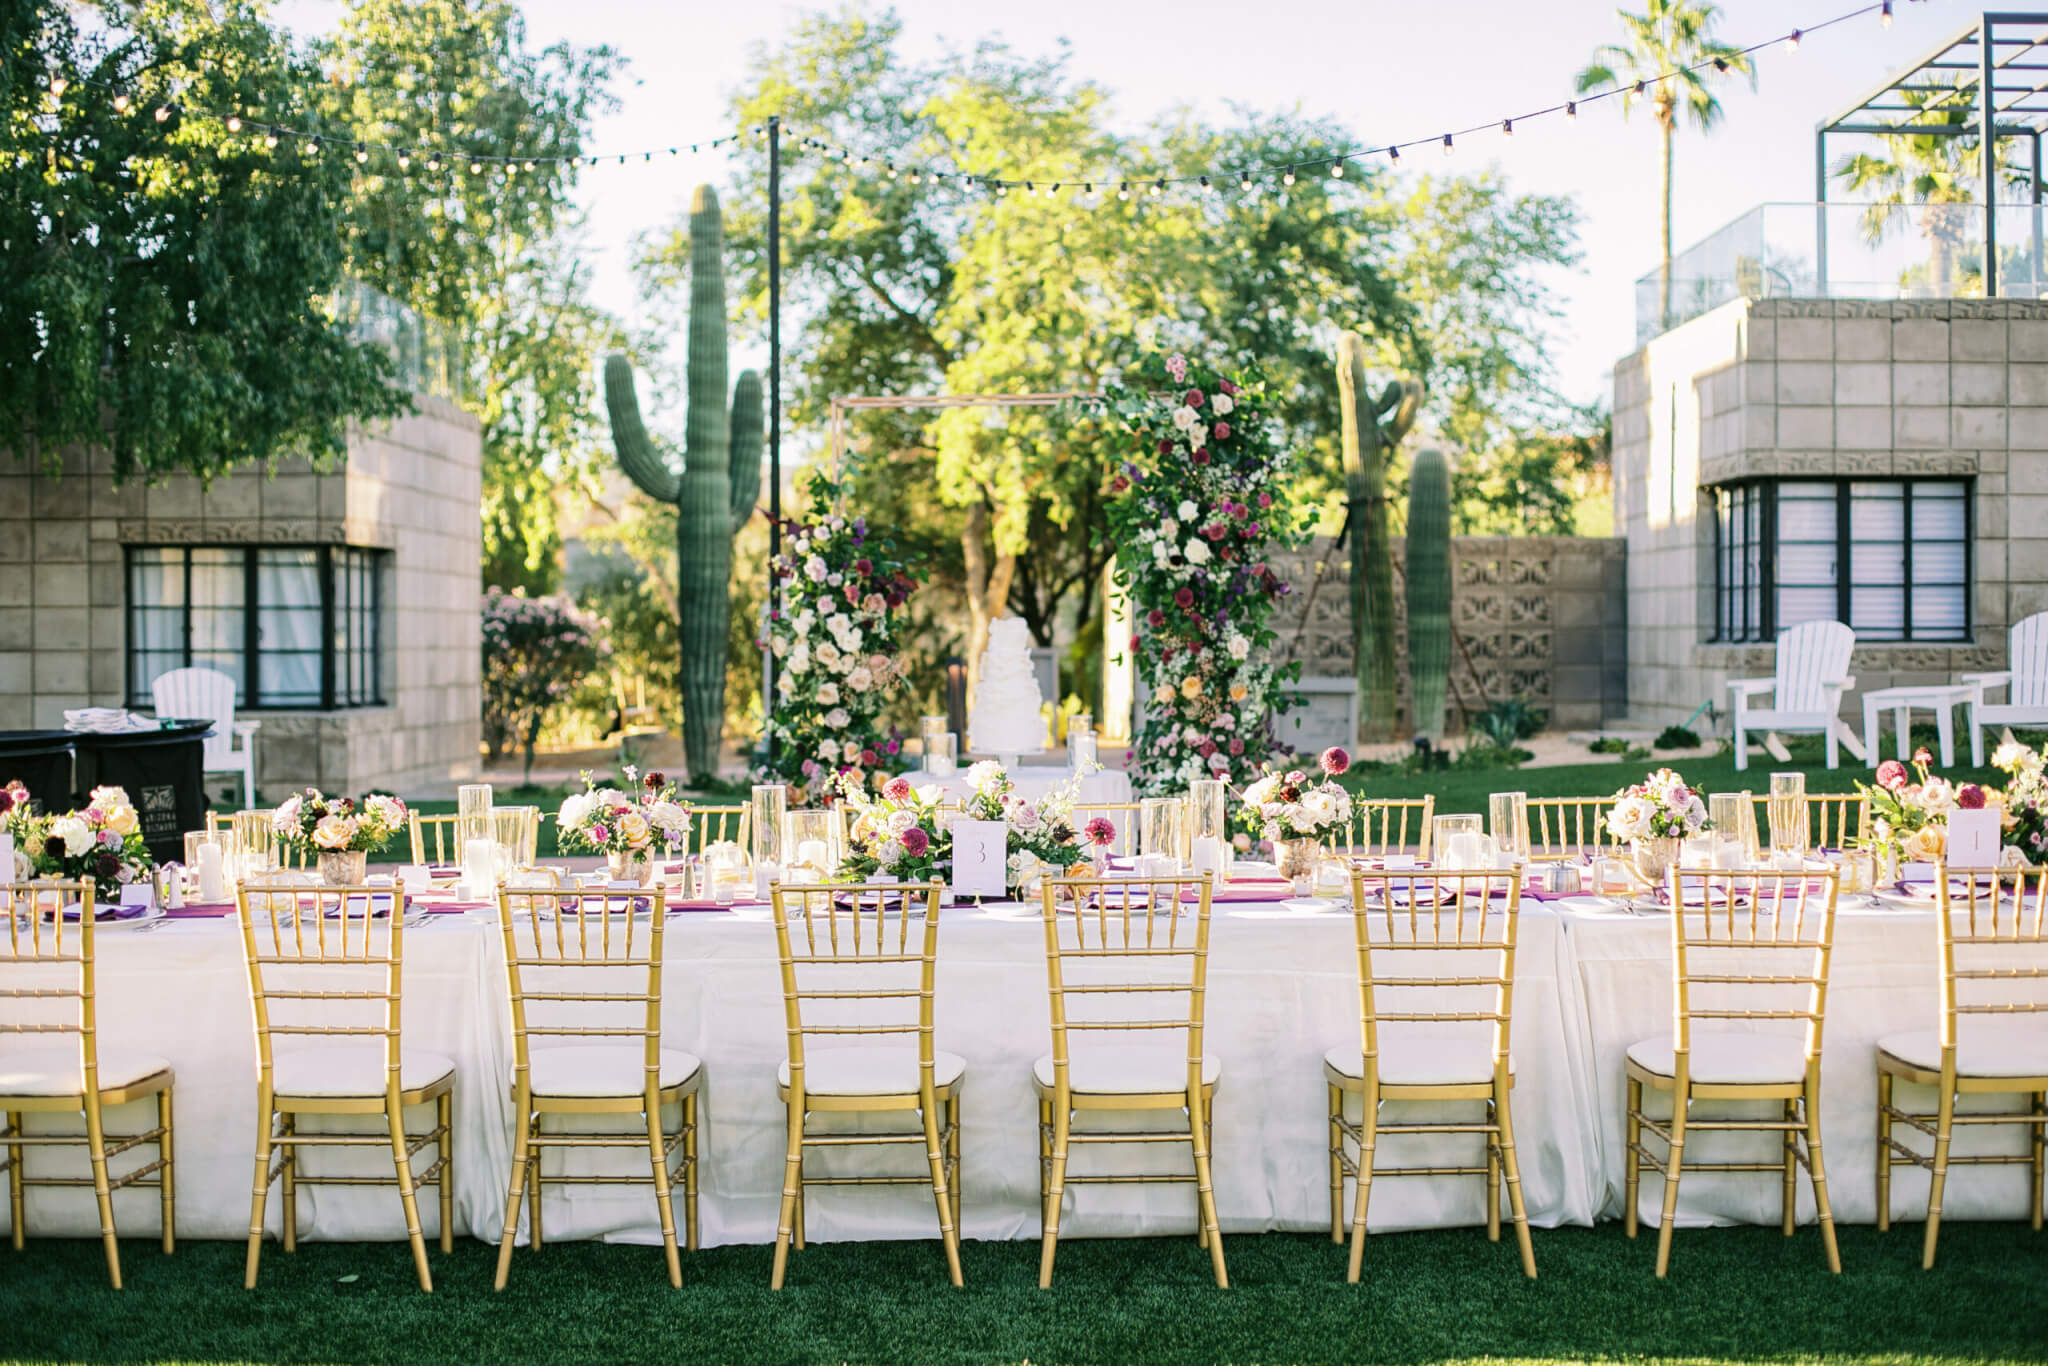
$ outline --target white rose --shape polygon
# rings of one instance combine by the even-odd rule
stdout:
[[[1248,639],[1240,635],[1234,634],[1227,639],[1226,646],[1227,652],[1233,660],[1241,661],[1247,658],[1250,650],[1250,643]]]
[[[2008,769],[2017,765],[2028,752],[2028,748],[2015,741],[2007,741],[2000,744],[1995,750],[1991,760],[1993,766],[2002,769]]]
[[[836,705],[839,700],[839,693],[837,685],[830,682],[820,684],[816,691],[816,696],[819,703],[828,707]]]
[[[1301,806],[1317,824],[1324,823],[1335,815],[1337,807],[1336,798],[1329,792],[1322,789],[1313,789],[1303,795]]]
[[[579,829],[587,823],[595,804],[595,799],[588,793],[572,794],[564,800],[558,811],[558,823],[562,828]]]
[[[983,791],[991,789],[998,785],[1004,776],[1003,766],[997,760],[983,760],[971,765],[967,773],[967,778],[971,786],[977,791]]]
[[[1188,432],[1190,448],[1199,451],[1206,444],[1208,432],[1206,425],[1198,424]]]
[[[845,729],[850,723],[850,715],[842,708],[835,707],[827,713],[824,719],[826,725],[833,730]],[[848,749],[853,752],[857,752],[856,748],[849,743]]]
[[[784,672],[777,677],[777,691],[785,699],[792,697],[795,691],[796,683],[794,673]]]
[[[1198,516],[1198,508],[1192,500],[1182,500],[1177,509],[1180,520],[1191,522]]]
[[[1218,393],[1211,397],[1212,410],[1219,417],[1226,416],[1234,410],[1235,404],[1234,399],[1228,394]]]
[[[1183,553],[1190,564],[1203,565],[1209,562],[1211,558],[1211,552],[1207,542],[1198,538],[1189,540]]]
[[[811,655],[810,648],[806,641],[799,640],[792,649],[788,661],[790,672],[800,673],[809,669]]]
[[[820,556],[812,555],[806,560],[804,568],[806,576],[813,582],[824,582],[828,576],[829,571],[826,563]]]
[[[841,659],[840,651],[830,642],[819,644],[816,650],[816,658],[821,665],[829,669],[837,666]]]
[[[836,762],[840,754],[840,746],[838,741],[833,739],[827,739],[820,742],[818,746],[818,755],[827,762]]]
[[[874,680],[871,672],[864,664],[852,670],[848,677],[848,685],[857,691],[865,691],[872,687]]]
[[[1017,802],[1008,813],[1010,821],[1020,830],[1027,831],[1037,830],[1041,822],[1040,813],[1031,802]]]
[[[1619,839],[1631,841],[1648,838],[1651,833],[1650,821],[1657,808],[1649,799],[1638,797],[1624,797],[1617,801],[1608,816],[1609,830]]]
[[[91,849],[94,843],[94,834],[82,817],[67,814],[56,819],[50,824],[48,839],[63,846],[66,856],[74,858],[81,857]]]
[[[1175,410],[1171,418],[1176,428],[1182,431],[1188,431],[1196,425],[1197,415],[1193,407],[1181,406]]]
[[[836,636],[844,632],[852,626],[851,621],[845,614],[836,612],[827,619],[826,626],[828,631]]]
[[[1168,541],[1177,541],[1179,536],[1180,524],[1176,519],[1168,518],[1162,524],[1160,528],[1160,535]]]

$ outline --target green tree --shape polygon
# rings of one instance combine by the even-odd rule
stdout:
[[[358,276],[457,329],[467,374],[463,402],[482,423],[485,581],[541,594],[556,586],[559,543],[554,491],[606,451],[595,380],[597,358],[621,341],[617,324],[588,301],[577,218],[569,201],[590,123],[614,104],[608,87],[622,63],[608,48],[530,47],[520,10],[506,0],[351,0],[336,33],[318,47],[329,77],[322,102],[355,140],[405,151],[409,167],[381,152],[358,164],[345,240],[351,268]]]
[[[303,453],[323,462],[343,454],[350,421],[381,421],[407,409],[384,351],[355,341],[330,304],[342,280],[351,165],[346,154],[290,138],[274,146],[203,111],[235,111],[313,133],[340,132],[317,103],[317,76],[247,0],[156,0],[140,5],[108,0],[93,7],[11,3],[0,8],[0,423],[17,458],[52,467],[65,445],[109,446],[116,479],[188,471],[207,478],[234,465]]]
[[[1648,103],[1659,132],[1660,168],[1660,260],[1659,317],[1669,323],[1671,312],[1672,217],[1674,141],[1682,119],[1703,133],[1711,132],[1723,112],[1708,78],[1722,69],[1755,77],[1749,55],[1714,38],[1711,32],[1720,14],[1718,6],[1703,0],[1647,0],[1644,13],[1617,10],[1625,35],[1623,43],[1600,46],[1576,80],[1580,94],[1620,87],[1624,116],[1640,102]],[[1714,62],[1705,73],[1694,68]]]

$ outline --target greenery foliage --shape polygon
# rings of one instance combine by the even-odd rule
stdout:
[[[1109,485],[1109,540],[1117,549],[1116,583],[1129,602],[1138,630],[1129,643],[1146,709],[1131,752],[1134,786],[1144,794],[1180,793],[1196,778],[1221,777],[1240,787],[1258,775],[1274,747],[1273,719],[1287,706],[1284,685],[1299,676],[1299,663],[1277,667],[1272,612],[1287,590],[1267,561],[1296,542],[1298,514],[1290,500],[1290,458],[1264,408],[1266,388],[1255,374],[1234,379],[1180,354],[1146,353],[1107,391],[1108,408],[1124,432],[1125,458]]]
[[[532,599],[506,593],[494,587],[486,591],[482,605],[482,675],[483,737],[493,760],[515,745],[524,749],[526,775],[530,780],[536,740],[549,712],[604,660],[608,649],[597,634],[597,622],[563,597]]]
[[[1701,740],[1697,732],[1686,726],[1673,724],[1667,726],[1659,733],[1654,742],[1655,749],[1694,749],[1700,746]]]
[[[55,470],[65,446],[108,447],[115,479],[188,471],[207,478],[237,464],[303,454],[325,462],[342,454],[350,421],[380,421],[407,409],[383,351],[354,341],[329,304],[343,277],[353,162],[288,140],[273,148],[185,108],[247,109],[300,128],[346,133],[324,108],[318,70],[295,54],[252,0],[105,1],[93,6],[12,3],[0,7],[0,355],[0,428],[16,458]]]

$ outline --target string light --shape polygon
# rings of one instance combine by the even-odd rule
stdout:
[[[360,164],[368,163],[369,153],[365,145],[359,142],[355,147],[354,154],[356,161]]]
[[[1400,159],[1400,151],[1398,146],[1388,145],[1387,152],[1390,162],[1394,163],[1398,163]]]
[[[58,76],[50,78],[49,87],[50,94],[54,97],[61,98],[68,87],[68,81],[63,77]]]
[[[1788,36],[1786,41],[1788,50],[1794,52],[1798,50],[1803,32],[1795,27]]]
[[[1117,195],[1118,201],[1128,201],[1130,197],[1130,188],[1128,182],[1123,182],[1120,186]]]
[[[131,102],[128,96],[124,93],[115,96],[112,102],[115,112],[124,114],[128,112],[131,106]]]
[[[443,166],[438,154],[431,155],[427,163],[427,168],[429,172],[438,173]]]
[[[1283,185],[1290,187],[1296,183],[1297,178],[1295,170],[1293,166],[1289,166],[1283,175]]]
[[[1564,110],[1566,118],[1571,121],[1576,122],[1577,116],[1576,101],[1567,101]]]
[[[1879,22],[1882,28],[1889,29],[1892,24],[1893,16],[1891,0],[1882,0]]]
[[[398,168],[402,172],[408,170],[412,158],[410,149],[404,149],[398,154],[397,161]]]
[[[154,112],[155,121],[160,124],[166,122],[170,116],[172,108],[168,105],[159,105]]]
[[[1443,154],[1447,156],[1451,155],[1454,149],[1453,135],[1447,132],[1442,137],[1441,145]]]
[[[310,157],[316,156],[318,152],[318,143],[316,139],[308,138],[301,144],[301,152],[303,156]]]
[[[232,134],[239,133],[242,127],[242,121],[239,116],[231,116],[226,121],[225,125],[228,132]]]
[[[1333,179],[1342,179],[1344,174],[1344,162],[1341,158],[1332,163],[1330,170],[1330,174]]]
[[[479,161],[472,161],[469,168],[471,175],[479,175],[483,172],[483,167]]]
[[[1514,131],[1512,119],[1504,119],[1501,125],[1501,129],[1504,136],[1512,136]]]
[[[1633,89],[1633,93],[1639,97],[1645,94],[1646,88],[1646,80],[1638,79],[1634,84]]]
[[[1199,183],[1204,192],[1213,194],[1214,188],[1209,178],[1206,174],[1199,177]]]
[[[1165,187],[1165,180],[1162,178],[1155,181],[1150,190],[1151,196],[1156,198],[1162,193]]]
[[[1243,172],[1240,178],[1240,190],[1245,193],[1249,193],[1253,191],[1254,187],[1254,183],[1249,172]]]
[[[266,133],[264,140],[264,145],[267,151],[276,149],[279,144],[279,140],[275,132]]]
[[[1717,74],[1725,76],[1730,72],[1730,66],[1725,58],[1716,56],[1713,61],[1713,65]]]

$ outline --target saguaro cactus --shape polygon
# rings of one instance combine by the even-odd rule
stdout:
[[[1350,591],[1362,738],[1391,739],[1396,717],[1397,672],[1391,550],[1384,476],[1391,456],[1414,422],[1424,387],[1414,379],[1390,382],[1376,400],[1367,388],[1364,339],[1349,330],[1339,337],[1337,378],[1339,387],[1350,543]]]
[[[1451,642],[1450,479],[1448,464],[1441,452],[1427,448],[1417,454],[1411,470],[1405,563],[1409,663],[1415,734],[1440,747],[1444,726]]]
[[[683,703],[683,737],[689,773],[696,783],[716,776],[719,762],[730,612],[729,588],[732,538],[752,515],[761,484],[762,394],[759,376],[750,370],[740,374],[728,408],[726,389],[728,372],[722,222],[715,192],[701,185],[693,193],[690,215],[691,266],[687,356],[688,407],[682,469],[672,469],[648,436],[639,411],[630,360],[617,353],[606,358],[605,380],[612,435],[621,469],[651,498],[676,505],[680,681]]]

